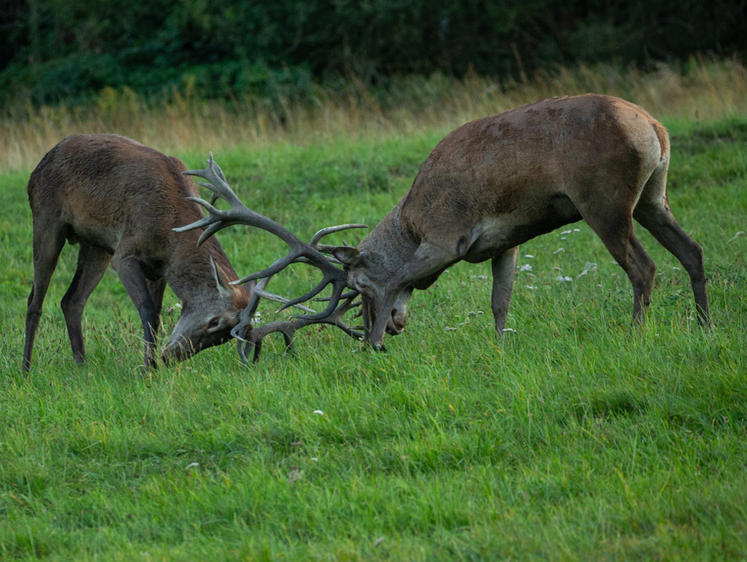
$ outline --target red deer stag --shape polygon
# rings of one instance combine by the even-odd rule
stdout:
[[[474,263],[492,259],[492,309],[498,334],[504,330],[521,243],[584,218],[628,276],[633,287],[633,323],[642,323],[651,300],[656,267],[634,234],[634,218],[678,259],[690,276],[700,325],[711,324],[701,248],[678,225],[667,202],[666,181],[670,155],[670,142],[665,128],[640,107],[614,97],[594,95],[548,99],[468,123],[447,135],[426,159],[408,193],[357,247],[319,247],[345,266],[343,271],[326,262],[324,280],[313,292],[291,302],[303,302],[320,291],[329,281],[334,283],[333,297],[326,314],[334,311],[344,285],[361,295],[365,339],[374,349],[383,349],[383,333],[400,334],[406,325],[406,306],[413,289],[427,289],[447,267],[462,260]],[[201,174],[211,182],[214,193],[230,202],[231,210],[219,210],[200,200],[210,215],[189,228],[208,227],[202,239],[231,224],[249,224],[277,233],[274,225],[245,208],[222,179],[211,172],[212,164]],[[238,282],[256,279],[275,273],[310,250],[299,246],[274,266]]]
[[[33,247],[34,281],[28,303],[23,369],[30,369],[34,340],[47,290],[65,241],[80,245],[77,267],[73,280],[61,303],[75,360],[80,364],[85,358],[81,321],[86,301],[111,263],[139,313],[144,332],[146,368],[154,365],[163,295],[167,282],[183,303],[182,313],[162,354],[163,361],[186,359],[201,350],[227,341],[241,311],[250,300],[247,291],[230,283],[238,278],[217,239],[198,248],[198,234],[176,235],[171,228],[204,217],[201,208],[185,198],[200,195],[193,181],[181,175],[186,168],[181,161],[121,136],[105,134],[101,135],[74,135],[64,139],[46,154],[31,175],[28,185],[28,194],[33,217]]]

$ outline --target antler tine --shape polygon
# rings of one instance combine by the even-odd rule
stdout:
[[[328,284],[332,283],[332,293],[330,297],[329,304],[326,309],[312,318],[314,320],[319,319],[331,313],[337,305],[346,286],[344,279],[330,278],[326,273],[321,282],[312,290],[302,296],[288,301],[284,306],[279,309],[279,312],[291,306],[310,300],[322,291]]]
[[[239,355],[241,355],[241,344],[244,340],[246,333],[252,329],[251,323],[258,307],[260,298],[260,293],[256,290],[263,291],[269,282],[271,277],[267,277],[259,280],[255,287],[249,302],[245,308],[239,312],[239,321],[235,327],[231,330],[231,336],[239,341]]]
[[[353,290],[346,293],[343,293],[340,297],[341,300],[346,300],[352,297],[360,295],[357,291]],[[314,302],[329,302],[331,299],[331,297],[323,297],[325,298],[320,298],[314,299]]]
[[[198,221],[174,230],[181,232],[208,227],[200,238],[199,244],[219,230],[237,224],[243,224],[260,228],[277,236],[287,243],[293,251],[297,252],[306,245],[283,226],[268,218],[246,207],[230,187],[220,166],[213,159],[211,152],[206,169],[184,171],[183,174],[201,177],[210,183],[200,183],[214,193],[210,203],[198,197],[188,199],[196,202],[208,211],[208,216]],[[214,207],[212,203],[216,202],[216,196],[223,199],[229,203],[230,210],[221,210]]]
[[[254,286],[252,298],[245,309],[241,311],[240,319],[243,323],[245,317],[249,323],[253,317],[259,302],[259,297],[272,301],[289,305],[275,312],[279,312],[291,306],[309,313],[316,313],[316,310],[310,308],[299,304],[289,304],[289,299],[264,290],[272,277],[266,277],[259,280],[259,282]],[[232,331],[232,336],[239,339],[243,338],[241,332],[244,327],[235,328]]]
[[[200,177],[210,183],[201,183],[199,184],[211,190],[214,194],[228,202],[232,207],[237,206],[243,206],[237,195],[233,191],[230,187],[220,166],[214,161],[212,152],[210,151],[206,169],[202,170],[190,170],[182,172],[185,175],[190,175]]]
[[[243,284],[250,281],[273,276],[295,261],[294,257],[290,254],[273,263],[271,266],[263,270],[253,273],[235,281],[232,281],[231,284],[236,285]]]
[[[263,290],[258,290],[255,285],[254,292],[256,293],[262,298],[268,300],[285,304],[289,303],[289,299]],[[300,304],[296,304],[291,306],[293,306],[308,313],[316,313],[316,310],[310,308]],[[280,310],[276,311],[279,312]]]
[[[259,361],[263,339],[268,335],[279,332],[283,334],[288,351],[294,351],[293,340],[296,331],[306,326],[320,323],[329,324],[337,327],[350,336],[358,339],[362,338],[364,334],[355,329],[359,327],[348,327],[341,318],[352,308],[361,304],[354,299],[359,295],[355,293],[330,313],[322,318],[315,319],[310,315],[297,316],[291,321],[277,321],[269,323],[257,328],[250,328],[243,341],[239,341],[239,356],[244,364],[248,364],[248,356],[254,349],[253,360],[254,364]]]
[[[276,321],[264,325],[258,328],[250,328],[246,337],[243,341],[240,341],[238,346],[239,352],[239,356],[243,364],[248,364],[248,355],[254,350],[252,363],[259,363],[263,338],[272,333],[281,332],[285,340],[287,350],[294,351],[293,338],[298,327],[294,322],[288,321]]]
[[[319,241],[325,236],[332,233],[337,232],[344,230],[356,228],[368,228],[367,225],[359,224],[344,224],[342,225],[333,226],[321,229],[316,233],[312,239],[309,244],[310,246],[317,247]]]
[[[362,326],[353,328],[348,326],[342,321],[342,317],[351,309],[361,305],[361,301],[356,301],[358,294],[357,292],[347,298],[346,298],[344,303],[336,308],[332,314],[327,319],[325,323],[333,324],[355,339],[359,339],[363,337],[363,333],[358,331],[357,329],[363,329]]]

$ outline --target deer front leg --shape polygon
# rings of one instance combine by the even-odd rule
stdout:
[[[132,301],[139,313],[144,331],[144,365],[146,369],[156,366],[156,332],[159,320],[156,305],[153,301],[145,275],[139,261],[132,257],[121,259],[114,258],[112,264]]]
[[[505,327],[507,314],[509,309],[518,258],[518,245],[493,259],[491,264],[493,281],[491,301],[491,307],[494,316],[496,332],[501,336]]]

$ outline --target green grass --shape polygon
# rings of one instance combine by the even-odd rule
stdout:
[[[632,292],[627,278],[583,222],[524,244],[519,263],[533,269],[518,272],[505,342],[499,345],[491,324],[489,265],[456,264],[428,291],[414,294],[406,334],[387,340],[388,353],[375,355],[332,328],[299,331],[296,357],[284,356],[281,337],[268,340],[259,366],[242,368],[233,344],[205,351],[187,362],[143,375],[138,316],[111,270],[89,301],[84,320],[89,362],[82,369],[74,365],[58,304],[74,272],[76,251],[66,247],[46,301],[31,373],[20,373],[25,307],[32,277],[31,220],[24,188],[30,170],[0,174],[1,305],[3,334],[0,345],[0,559],[102,560],[371,560],[536,560],[742,560],[747,549],[747,236],[728,241],[747,226],[747,119],[736,118],[716,123],[667,122],[674,141],[669,201],[682,227],[704,246],[715,330],[698,329],[689,279],[678,263],[641,228],[640,239],[660,268],[647,328],[631,332]],[[308,238],[322,225],[362,221],[374,226],[407,190],[421,162],[446,130],[418,136],[336,140],[301,146],[281,142],[260,147],[244,146],[214,154],[245,203]],[[267,234],[236,227],[219,235],[240,275],[271,263],[286,248]],[[313,283],[314,274],[299,266],[272,282],[273,291],[295,295]],[[207,154],[181,153],[188,167],[201,167]],[[179,312],[167,313],[164,340]],[[261,308],[265,320],[274,314],[270,305]],[[169,292],[166,307],[178,302]]]

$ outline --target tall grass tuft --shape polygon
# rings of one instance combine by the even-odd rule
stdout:
[[[472,74],[460,80],[437,74],[428,77],[412,76],[392,79],[385,90],[373,90],[354,80],[337,89],[318,86],[310,100],[299,101],[280,96],[273,102],[248,98],[221,102],[195,99],[190,92],[174,92],[166,102],[150,103],[129,89],[103,88],[96,101],[86,106],[32,107],[8,110],[0,116],[0,168],[13,170],[31,167],[56,143],[69,134],[114,132],[128,136],[166,152],[218,150],[243,145],[255,145],[285,141],[306,144],[343,136],[384,137],[440,129],[446,132],[467,121],[547,97],[595,92],[620,96],[644,107],[658,118],[716,120],[747,112],[747,69],[736,60],[718,60],[697,58],[678,68],[661,64],[653,71],[604,65],[549,69],[521,81],[510,80],[502,82]]]

